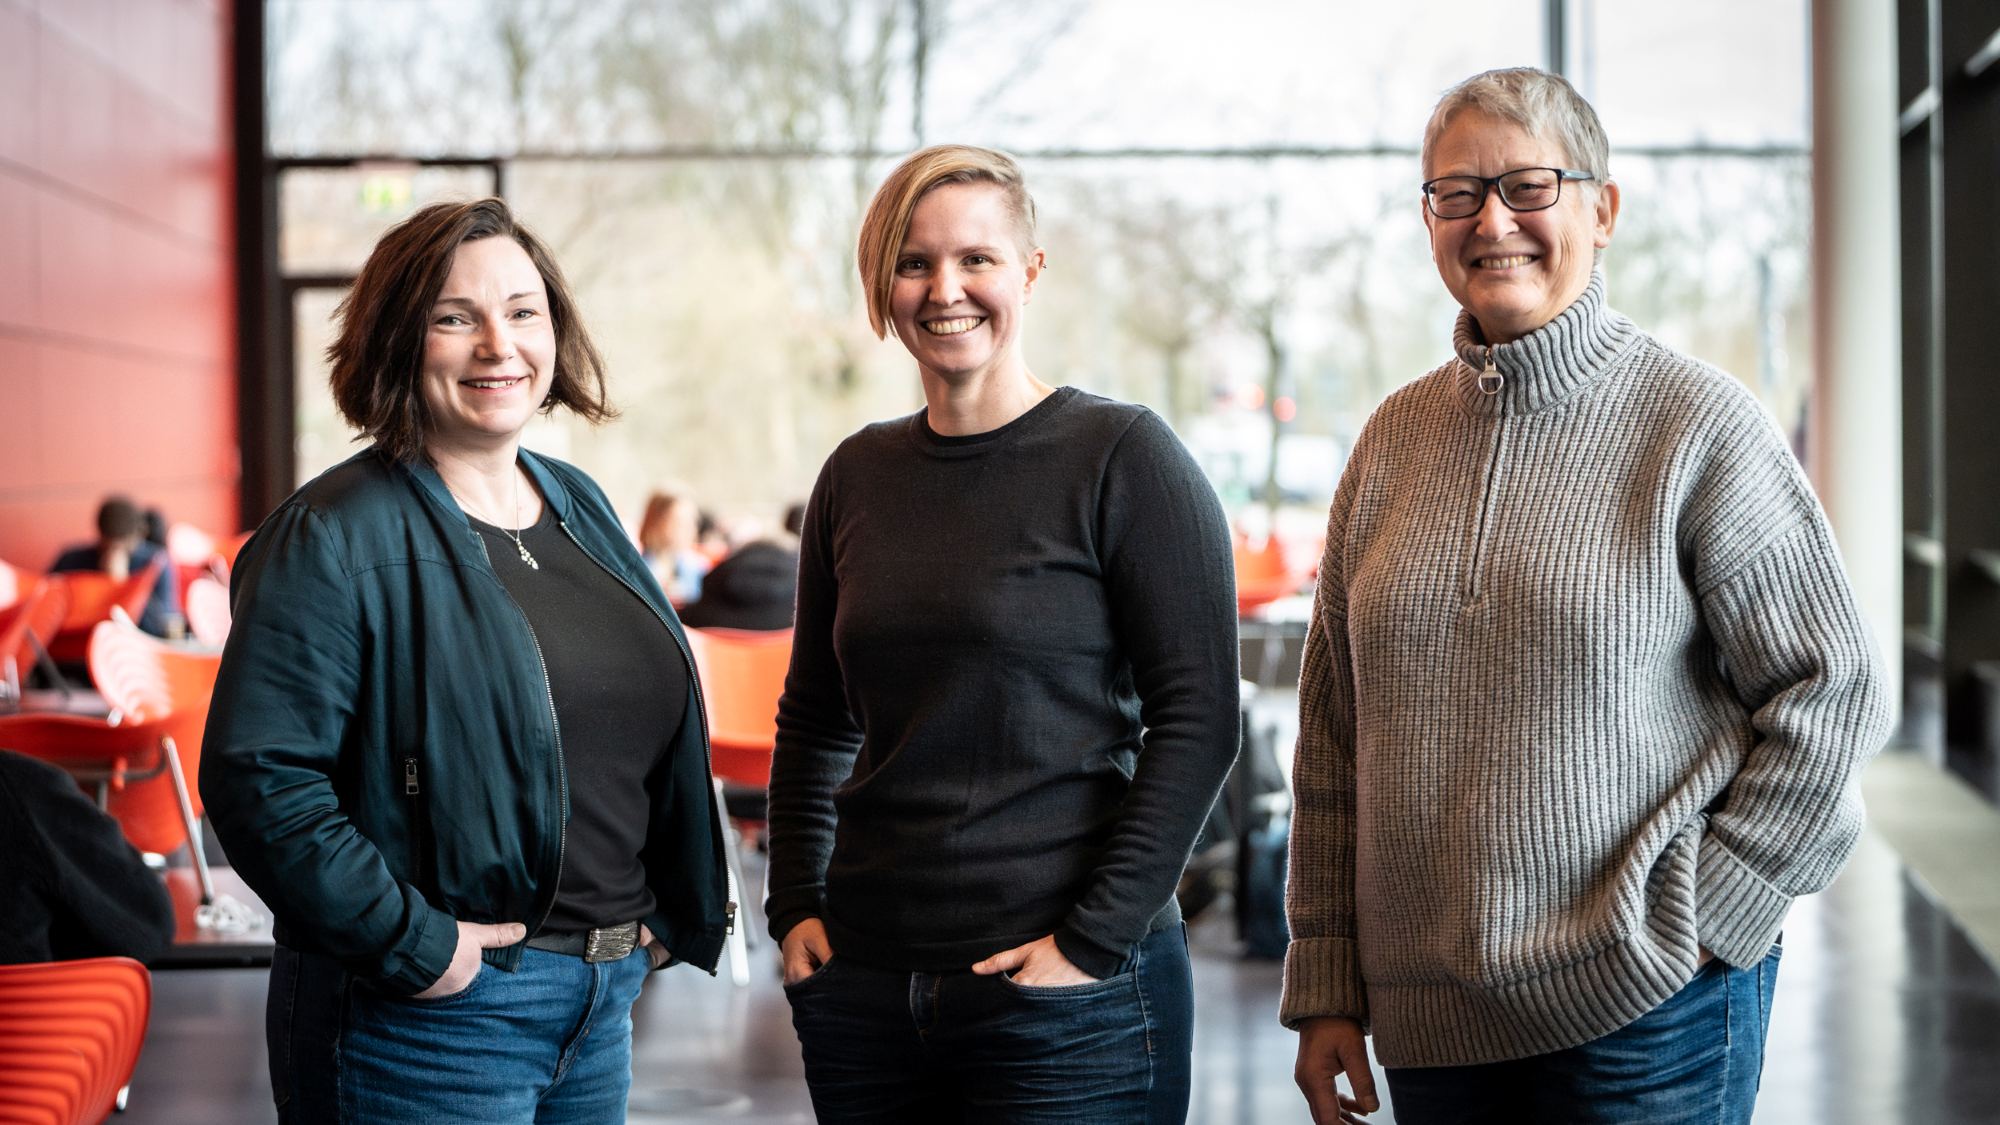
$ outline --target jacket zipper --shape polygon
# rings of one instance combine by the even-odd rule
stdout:
[[[403,759],[403,791],[410,804],[409,818],[415,881],[420,888],[428,889],[426,875],[430,857],[425,828],[426,819],[422,805],[419,760],[412,756]]]
[[[521,617],[535,651],[543,682],[555,744],[559,794],[560,800],[558,822],[559,828],[557,861],[547,905],[534,924],[528,927],[529,937],[537,934],[552,912],[566,858],[567,817],[568,799],[566,765],[562,749],[559,720],[554,703],[552,685],[539,641],[525,613],[507,590],[504,583],[499,584]],[[490,570],[493,566],[483,537],[474,532],[474,537]]]
[[[1497,478],[1507,416],[1505,401],[1499,401],[1495,422],[1492,448],[1474,530],[1474,540],[1465,596],[1468,605],[1477,604],[1483,594],[1483,571],[1489,546],[1489,524],[1497,490]],[[1504,385],[1504,375],[1498,371],[1493,346],[1488,345],[1485,352],[1485,366],[1478,376],[1478,389],[1487,396],[1496,396]]]
[[[705,770],[709,778],[713,776],[710,734],[706,720],[705,702],[692,654],[685,642],[673,629],[664,616],[635,586],[615,570],[605,565],[574,534],[565,521],[558,520],[558,525],[584,555],[627,589],[658,618],[682,654],[697,705],[697,716],[702,736]],[[725,873],[725,934],[734,934],[737,922],[738,904],[726,897],[727,878]],[[715,821],[714,802],[707,802],[710,809],[711,825],[718,849],[728,844],[720,838],[720,826]],[[717,976],[717,970],[710,969],[710,976]]]

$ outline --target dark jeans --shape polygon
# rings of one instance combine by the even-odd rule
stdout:
[[[1034,988],[964,970],[940,973],[891,971],[861,965],[838,956],[787,991],[819,1123],[1060,1123],[1183,1123],[1188,1110],[1192,1038],[1192,981],[1184,929],[1173,925],[1142,940],[1122,973],[1084,985]]]
[[[1573,1125],[1749,1125],[1755,1103],[1781,947],[1774,945],[1764,960],[1752,969],[1736,969],[1717,959],[1704,966],[1682,990],[1627,1027],[1576,1047],[1523,1059],[1476,1066],[1387,1069],[1387,1080],[1398,1125],[1527,1122]]]

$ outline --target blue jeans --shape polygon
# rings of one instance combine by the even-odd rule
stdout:
[[[467,1123],[471,1125],[589,1125],[624,1122],[631,1075],[631,1012],[650,964],[644,949],[617,961],[588,964],[578,957],[527,948],[518,971],[511,973],[483,964],[469,987],[443,999],[415,1000],[391,995],[341,972],[325,959],[279,947],[274,956],[268,1023],[274,1092],[282,1121],[301,1123]]]
[[[1001,975],[979,976],[967,970],[939,973],[882,970],[835,956],[811,976],[787,988],[816,1115],[821,1125],[906,1122],[939,1125],[956,1122],[1034,1123],[1176,1123],[1186,1120],[1191,1078],[1192,980],[1184,929],[1173,925],[1142,940],[1122,972],[1094,984],[1027,988]]]
[[[1684,988],[1650,1012],[1618,1031],[1569,1049],[1523,1059],[1474,1066],[1388,1069],[1386,1073],[1397,1125],[1442,1125],[1446,1123],[1547,1122],[1587,1125],[1749,1125],[1759,1085],[1767,1027],[1782,947],[1774,945],[1763,961],[1751,969],[1736,969],[1716,958],[1703,967]]]

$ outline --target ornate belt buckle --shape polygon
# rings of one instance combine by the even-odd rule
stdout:
[[[593,963],[619,960],[627,956],[636,948],[639,928],[638,922],[630,922],[618,926],[592,929],[587,933],[583,961]]]

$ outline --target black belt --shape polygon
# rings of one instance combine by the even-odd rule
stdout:
[[[637,947],[640,923],[634,921],[618,925],[577,932],[541,932],[526,940],[527,947],[579,957],[588,963],[614,961],[626,957]]]

